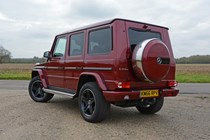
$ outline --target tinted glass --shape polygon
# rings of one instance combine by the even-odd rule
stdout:
[[[138,44],[144,41],[145,40],[153,38],[157,38],[161,40],[161,36],[160,33],[156,32],[153,32],[146,30],[130,29],[129,29],[128,33],[129,33],[130,46],[132,51],[133,51],[134,47]]]
[[[84,33],[78,33],[80,34],[76,34],[71,36],[70,49],[70,56],[72,56],[81,55],[83,51],[84,45]]]
[[[59,38],[56,40],[56,44],[53,55],[55,57],[60,57],[64,56],[66,44],[66,38],[65,37],[63,38]]]
[[[89,54],[106,54],[110,52],[111,52],[112,48],[112,33],[111,28],[104,28],[106,29],[101,29],[93,31],[92,30],[89,34],[88,51]]]

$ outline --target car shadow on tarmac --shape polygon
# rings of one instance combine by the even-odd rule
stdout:
[[[164,120],[163,116],[160,115],[160,113],[155,114],[151,115],[146,115],[139,113],[137,109],[134,107],[130,107],[124,108],[111,105],[110,113],[107,118],[107,119],[102,122],[103,123],[108,123],[130,121],[130,122],[137,121],[144,121],[158,119]],[[72,100],[72,99],[67,98],[63,97],[57,97],[55,98],[54,98],[50,101],[47,104],[53,108],[56,109],[61,112],[68,112],[69,115],[73,114],[77,116],[81,119],[81,117],[78,105],[77,99]]]

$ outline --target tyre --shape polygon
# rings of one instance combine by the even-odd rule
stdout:
[[[137,109],[140,113],[145,114],[153,114],[159,111],[160,111],[160,110],[162,107],[164,102],[164,98],[159,98],[155,99],[155,100],[154,104],[149,105],[149,104],[142,105],[140,106],[136,106]]]
[[[96,82],[89,82],[85,84],[84,84],[81,89],[80,89],[78,102],[79,106],[80,112],[83,118],[87,121],[93,123],[99,122],[105,119],[109,113],[110,109],[110,103],[107,102],[104,97],[102,93],[102,92],[98,86]]]
[[[29,84],[28,91],[29,89],[29,94],[32,99],[37,102],[46,102],[50,100],[55,95],[53,94],[46,93],[42,90],[43,86],[42,83],[39,77],[40,76],[36,76],[33,78],[32,79]]]

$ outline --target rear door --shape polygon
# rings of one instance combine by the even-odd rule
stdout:
[[[71,91],[72,92],[76,91],[77,86],[80,75],[83,70],[84,60],[84,52],[85,40],[84,35],[85,37],[85,32],[83,31],[81,32],[71,33],[69,37],[69,43],[67,48],[65,66],[65,88]]]
[[[85,62],[85,67],[83,68],[85,71],[97,73],[103,78],[108,80],[113,79],[113,72],[115,61],[115,55],[113,49],[114,49],[113,45],[112,26],[110,25],[105,25],[105,26],[93,28],[88,30],[86,54],[85,55],[85,59],[84,64]]]

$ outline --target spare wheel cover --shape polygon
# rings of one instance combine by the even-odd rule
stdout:
[[[170,54],[168,49],[166,45],[160,40],[156,38],[152,38],[154,39],[148,39],[137,45],[134,50],[132,56],[132,64],[134,71],[136,75],[139,79],[146,80],[152,82],[156,82],[160,81],[165,78],[165,77],[168,73],[170,66]]]

